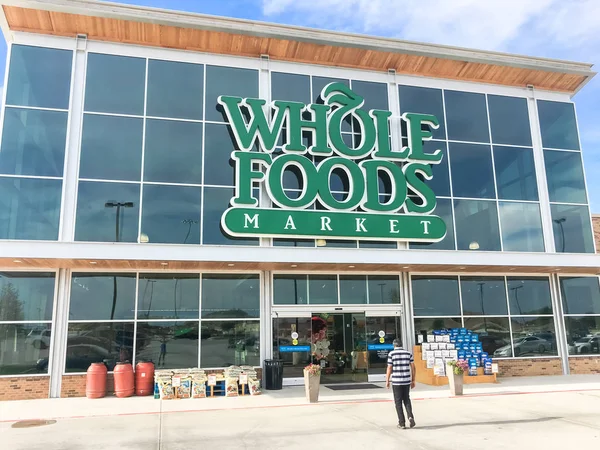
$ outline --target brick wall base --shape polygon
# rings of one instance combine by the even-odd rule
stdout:
[[[528,376],[555,375],[562,375],[562,366],[560,358],[536,359],[515,359],[497,360],[499,368],[498,376],[503,377]]]
[[[26,377],[0,378],[0,401],[13,400],[20,400],[43,399],[49,397],[49,392],[50,376],[38,376],[36,377]]]
[[[596,356],[594,357],[573,357],[569,358],[570,374],[600,374],[600,357]]]

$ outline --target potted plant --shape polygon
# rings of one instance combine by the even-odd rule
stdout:
[[[465,372],[468,371],[468,362],[465,360],[459,360],[455,361],[449,361],[447,364],[447,374],[452,397],[453,396],[463,395],[463,377]]]
[[[305,390],[307,399],[310,403],[314,403],[318,402],[321,369],[320,365],[314,364],[308,364],[304,369],[304,378]]]

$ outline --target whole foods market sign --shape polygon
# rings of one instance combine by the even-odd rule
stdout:
[[[321,91],[322,104],[308,104],[276,100],[267,109],[265,100],[220,95],[218,102],[223,106],[240,151],[233,151],[231,156],[235,163],[235,196],[220,220],[223,228],[230,236],[252,236],[294,238],[331,238],[373,240],[439,241],[446,235],[446,226],[441,218],[432,214],[436,205],[435,193],[422,180],[432,178],[431,165],[441,163],[442,150],[424,153],[423,142],[432,138],[431,132],[423,129],[425,124],[434,129],[440,125],[434,115],[404,113],[401,118],[408,127],[408,146],[394,152],[389,141],[391,111],[361,109],[365,100],[342,83],[331,83]],[[349,181],[349,193],[344,199],[337,197],[330,191],[330,179],[335,169],[345,171]],[[283,188],[283,178],[285,170],[293,170],[300,175],[302,188],[298,196],[289,196]],[[350,148],[343,140],[342,125],[349,115],[360,130],[360,142]],[[264,186],[273,206],[269,208],[260,207],[251,190],[258,185]],[[391,191],[383,200],[379,188],[379,176],[383,172],[391,181]],[[282,150],[277,155],[274,151],[283,131],[287,135]],[[310,147],[304,145],[303,138],[309,132],[312,136]],[[418,203],[408,197],[409,191],[420,198]],[[317,203],[326,209],[309,209]]]

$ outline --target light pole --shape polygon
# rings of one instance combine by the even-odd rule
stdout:
[[[514,291],[515,296],[515,300],[517,304],[517,306],[519,310],[519,314],[521,315],[523,314],[521,308],[518,298],[518,290],[524,287],[522,284],[521,286],[517,286],[509,289],[512,291]]]
[[[561,248],[562,248],[561,252],[565,253],[565,236],[563,223],[567,220],[565,217],[561,218],[552,220],[559,225],[561,232],[562,243]]]

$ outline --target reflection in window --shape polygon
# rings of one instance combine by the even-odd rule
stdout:
[[[544,247],[543,235],[539,204],[535,203],[499,202],[500,224],[501,222],[503,250],[509,251],[544,252]]]
[[[435,130],[431,130],[434,139],[445,139],[446,135],[445,131],[443,102],[441,89],[437,89],[399,85],[400,108],[402,114],[408,112],[415,113],[430,114],[435,115],[439,123],[439,128]]]
[[[145,242],[156,243],[187,244],[200,244],[201,187],[162,185],[151,185],[145,184],[143,188],[143,201],[141,235]]]
[[[235,174],[233,161],[231,159],[231,152],[238,150],[234,137],[229,126],[218,124],[205,124],[205,155],[204,160],[205,164],[204,171],[204,184],[208,185],[227,186],[235,186],[234,175]]]
[[[217,103],[217,98],[221,95],[236,96],[244,98],[258,98],[258,70],[213,66],[206,66],[206,111],[205,116],[206,120],[211,121],[225,122],[226,120],[222,106]]]
[[[496,203],[489,201],[461,200],[454,200],[454,206],[456,227],[457,243],[457,249],[463,250],[501,251],[497,210]]]
[[[544,156],[549,194],[551,202],[578,203],[587,203],[583,167],[580,153],[558,151],[544,150]]]
[[[553,225],[555,248],[557,252],[568,253],[594,253],[594,246],[589,211],[587,206],[576,206],[555,204],[551,204],[551,210]]]
[[[596,355],[600,354],[600,316],[571,316],[565,318],[565,323],[569,355]]]
[[[149,60],[148,65],[147,112],[148,116],[177,118],[199,120],[203,119],[203,93],[204,71],[203,65],[169,61]]]
[[[510,312],[513,315],[540,315],[553,313],[550,287],[548,278],[535,278],[507,277]]]
[[[66,141],[67,112],[31,110],[6,107],[0,153],[0,173],[18,175],[62,177],[63,173]]]
[[[600,287],[598,283],[598,277],[560,277],[560,281],[561,293],[565,314],[600,314]]]
[[[306,104],[310,103],[310,77],[305,75],[271,72],[271,98],[274,100],[294,101]]]
[[[51,323],[41,323],[31,324],[21,323],[19,324],[0,324],[0,375],[14,375],[37,374],[48,373],[49,352],[51,337]]]
[[[6,178],[0,177],[0,239],[33,240],[57,240],[59,226],[62,190],[62,181],[49,179],[15,178]]]
[[[367,278],[369,304],[396,304],[400,303],[400,290],[398,277],[390,276],[381,276],[369,275]]]
[[[293,305],[308,304],[308,279],[306,275],[291,275],[293,274],[279,275],[273,275],[273,303],[277,305]]]
[[[493,151],[498,197],[502,199],[517,200],[526,200],[537,201],[538,197],[537,182],[532,149],[494,146]]]
[[[91,364],[104,362],[109,371],[113,370],[118,362],[133,362],[134,324],[121,322],[95,322],[93,323],[69,323],[65,365],[67,373],[80,372],[86,372]]]
[[[218,367],[226,367],[232,365],[243,365],[260,366],[260,325],[258,321],[201,321],[201,367],[205,368]]]
[[[423,336],[423,342],[427,342],[427,335],[432,333],[435,330],[450,329],[462,327],[462,322],[460,317],[441,317],[439,318],[415,318],[414,320],[415,342],[418,342],[418,337],[419,335]]]
[[[482,344],[483,351],[496,357],[511,356],[510,330],[508,318],[490,317],[482,316],[484,317],[472,317],[464,319],[464,327],[479,335],[479,339]]]
[[[352,91],[364,98],[364,104],[361,108],[367,111],[374,110],[372,109],[387,111],[389,110],[388,101],[388,94],[387,85],[384,83],[361,81],[353,80],[351,83],[352,87]],[[354,132],[360,131],[355,125]]]
[[[202,319],[227,318],[258,318],[260,310],[260,279],[258,275],[218,274],[203,274],[202,279]]]
[[[92,112],[101,112],[123,114],[140,115],[144,114],[144,98],[146,63],[146,59],[111,55],[88,53],[85,101],[85,110]]]
[[[397,249],[398,247],[397,242],[377,241],[358,241],[359,248],[372,249]]]
[[[138,302],[137,311],[138,319],[199,319],[199,312],[200,278],[198,274],[177,274],[173,273],[165,274],[153,273],[151,274],[140,274],[138,290]]]
[[[458,277],[442,277],[412,276],[412,292],[414,316],[460,316],[460,307]]]
[[[154,362],[155,366],[162,369],[181,369],[198,367],[198,351],[199,325],[197,321],[179,321],[177,322],[138,322],[136,338],[136,360],[146,360]]]
[[[445,98],[446,118],[448,129],[448,139],[453,140],[473,142],[489,142],[489,133],[486,102],[485,94],[472,93],[446,90],[444,93]]]
[[[491,150],[489,146],[485,146],[473,144],[462,144],[450,143],[450,156],[452,176],[453,191],[454,197],[475,198],[496,198],[495,192]]]
[[[574,106],[572,103],[566,103],[542,100],[538,100],[537,103],[542,139],[542,143],[545,148],[549,148],[579,150],[579,141]]]
[[[81,149],[80,170],[79,174],[80,178],[137,181],[141,179],[142,144],[143,136],[143,119],[85,114],[83,126]]]
[[[55,274],[49,273],[0,272],[0,321],[52,321],[52,315],[55,284]]]
[[[557,341],[555,332],[554,321],[552,317],[512,317],[511,319],[514,354],[515,357],[548,356],[557,355]]]
[[[68,109],[70,90],[73,51],[20,45],[11,45],[10,68],[6,100],[6,104],[47,108]]]
[[[497,95],[488,95],[488,103],[490,118],[492,142],[499,144],[532,146],[531,132],[528,111],[527,98],[501,96]]]
[[[135,274],[101,273],[72,273],[69,320],[125,320],[134,318],[135,290],[136,278]]]
[[[146,135],[144,157],[144,181],[194,184],[202,184],[202,124],[200,123],[165,120],[154,120],[148,119],[146,123]]]
[[[309,304],[338,304],[338,294],[337,277],[334,275],[309,275]]]
[[[79,181],[75,236],[75,241],[114,242],[138,242],[138,230],[139,208],[140,188],[139,184],[109,183]]]
[[[431,165],[432,173],[432,180],[423,180],[433,191],[436,196],[450,196],[449,165],[447,148],[446,143],[437,141],[424,141],[423,146],[424,153],[432,154],[437,150],[442,150],[443,157],[440,163]]]
[[[297,377],[303,377],[303,368],[311,362],[311,352],[279,352],[280,346],[286,346],[293,345],[292,333],[298,333],[297,345],[302,346],[311,346],[312,322],[310,317],[299,318],[273,318],[273,354],[276,358],[284,361],[284,366],[285,376],[290,378]]]
[[[463,309],[463,315],[508,315],[505,286],[503,277],[460,277]]]
[[[446,236],[441,241],[432,243],[410,243],[410,248],[413,249],[447,250],[455,250],[454,233],[454,227],[452,207],[452,202],[450,199],[438,198],[437,201],[436,207],[432,214],[436,215],[442,218],[446,225]]]
[[[340,275],[340,304],[367,304],[367,277],[358,275]]]

